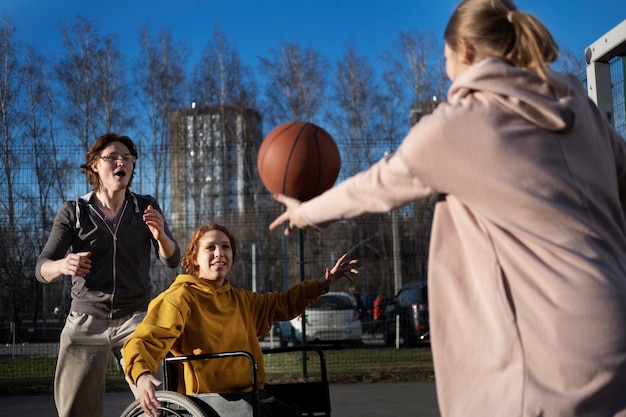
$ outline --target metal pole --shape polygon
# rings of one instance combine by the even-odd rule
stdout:
[[[391,212],[392,222],[392,237],[393,245],[392,243],[393,257],[394,281],[394,296],[398,293],[402,286],[401,264],[400,253],[400,241],[398,229],[398,213],[396,209]],[[399,348],[400,338],[400,331],[399,315],[396,315],[395,319],[396,335],[396,348]]]
[[[13,321],[11,321],[10,324],[10,335],[9,337],[12,342],[12,359],[16,358],[15,357],[15,326]],[[7,341],[7,345],[8,347],[8,343]]]
[[[257,279],[256,262],[257,264],[256,255],[256,244],[253,243],[251,247],[252,257],[252,269],[251,273],[252,277],[252,290],[253,292],[257,292]]]
[[[304,232],[302,229],[298,229],[299,255],[299,264],[300,282],[304,281],[305,277],[304,258]],[[301,328],[302,332],[302,345],[306,345],[306,308],[302,313],[302,324]],[[307,363],[307,356],[305,351],[303,349],[302,354],[302,374],[304,378],[308,378]]]
[[[282,240],[282,250],[283,254],[282,258],[283,274],[283,291],[287,291],[289,288],[289,269],[288,248],[288,244],[287,237],[283,235]]]

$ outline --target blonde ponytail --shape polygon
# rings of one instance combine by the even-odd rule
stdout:
[[[511,23],[515,29],[515,39],[512,49],[502,56],[503,59],[518,67],[532,69],[536,70],[543,79],[546,79],[545,69],[549,67],[556,59],[558,55],[558,47],[552,36],[545,26],[536,18],[529,14],[521,12],[511,12]]]
[[[497,57],[517,67],[531,69],[537,72],[540,77],[547,81],[546,70],[556,59],[558,55],[558,47],[549,31],[538,19],[531,15],[517,10],[513,2],[508,0],[464,0],[457,7],[450,18],[444,34],[444,38],[449,47],[454,50],[460,39],[464,39],[472,43],[479,55]]]

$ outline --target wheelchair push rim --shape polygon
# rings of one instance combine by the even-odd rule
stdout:
[[[161,390],[156,392],[157,398],[161,404],[160,411],[160,417],[218,417],[216,414],[206,410],[192,398],[172,391]],[[147,416],[142,409],[139,400],[135,400],[123,411],[120,417],[145,417]]]

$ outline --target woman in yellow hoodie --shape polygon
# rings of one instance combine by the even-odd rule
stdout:
[[[144,411],[150,415],[155,414],[160,406],[154,391],[162,382],[154,376],[159,365],[169,351],[176,356],[242,350],[252,352],[258,363],[259,385],[263,389],[265,377],[262,351],[257,338],[268,333],[273,322],[292,319],[314,302],[336,282],[344,276],[352,281],[352,274],[357,274],[356,265],[358,260],[349,260],[347,253],[340,257],[332,268],[327,268],[323,276],[316,280],[303,281],[284,292],[260,294],[231,286],[227,276],[236,257],[236,240],[224,226],[217,224],[206,224],[199,227],[194,233],[181,262],[187,273],[179,275],[173,284],[150,303],[146,317],[124,346],[125,373],[137,387],[138,396]],[[249,363],[246,358],[229,358],[218,361],[198,361],[186,363],[184,374],[186,394],[217,392],[221,393],[251,391]]]

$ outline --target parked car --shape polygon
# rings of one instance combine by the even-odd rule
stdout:
[[[396,317],[397,315],[399,326],[399,338],[401,343],[407,347],[412,347],[420,344],[429,342],[429,325],[427,291],[427,283],[422,281],[412,281],[403,285],[396,296],[386,305],[384,315],[385,316],[383,337],[386,346],[395,346],[396,340]]]
[[[345,343],[352,346],[357,346],[361,344],[362,326],[358,309],[354,297],[348,293],[332,291],[321,296],[317,302],[308,307],[305,311],[305,330],[307,343],[331,343],[336,344]],[[277,323],[281,346],[288,346],[289,343],[298,344],[302,343],[302,314],[293,319]]]

